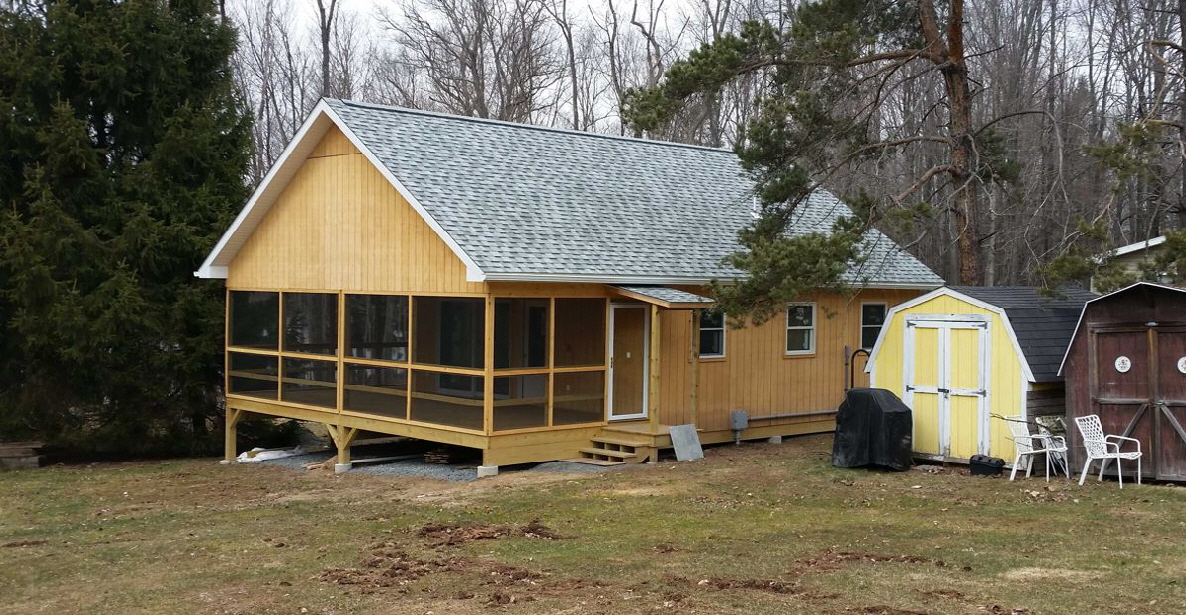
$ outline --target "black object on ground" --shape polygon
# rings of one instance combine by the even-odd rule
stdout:
[[[991,457],[983,455],[975,455],[970,458],[969,463],[970,470],[972,475],[991,476],[1000,475],[1004,469],[1005,463],[1003,459]]]
[[[912,411],[893,392],[884,389],[868,388],[856,388],[848,391],[837,415],[832,461],[836,467],[859,467],[871,465],[882,466],[900,471],[910,469],[912,462]]]

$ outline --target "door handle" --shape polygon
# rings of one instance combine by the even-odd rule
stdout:
[[[945,388],[937,388],[938,392],[945,394],[949,394],[950,392],[950,390]]]

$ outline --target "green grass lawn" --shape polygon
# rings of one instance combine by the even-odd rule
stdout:
[[[712,448],[704,461],[633,466],[593,476],[514,471],[466,485],[400,477],[302,472],[258,465],[220,466],[213,460],[103,464],[0,473],[0,613],[613,613],[911,613],[1146,614],[1186,612],[1186,489],[1170,486],[1125,486],[1091,481],[1081,488],[1065,479],[1010,481],[970,477],[963,471],[890,473],[835,469],[829,463],[830,438],[812,437],[780,445],[752,444]]]

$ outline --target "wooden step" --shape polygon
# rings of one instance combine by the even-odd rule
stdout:
[[[579,450],[582,454],[586,454],[594,456],[601,456],[623,460],[629,459],[637,457],[636,453],[632,451],[627,452],[600,448],[584,448]]]
[[[622,446],[626,446],[634,448],[646,447],[650,446],[650,442],[646,440],[640,440],[613,436],[597,435],[590,439],[595,443],[608,444]]]
[[[596,459],[585,457],[579,458],[564,460],[568,462],[589,464],[590,465],[609,466],[624,465],[625,462],[621,461],[605,460]]]

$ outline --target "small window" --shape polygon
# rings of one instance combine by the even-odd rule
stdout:
[[[786,355],[802,355],[815,353],[815,303],[797,303],[787,305]]]
[[[717,358],[725,356],[725,316],[721,313],[709,310],[703,310],[700,314],[699,353],[700,358]]]
[[[883,303],[864,303],[861,307],[861,348],[866,349],[872,349],[875,344],[883,324],[884,324],[887,311],[887,306]]]

